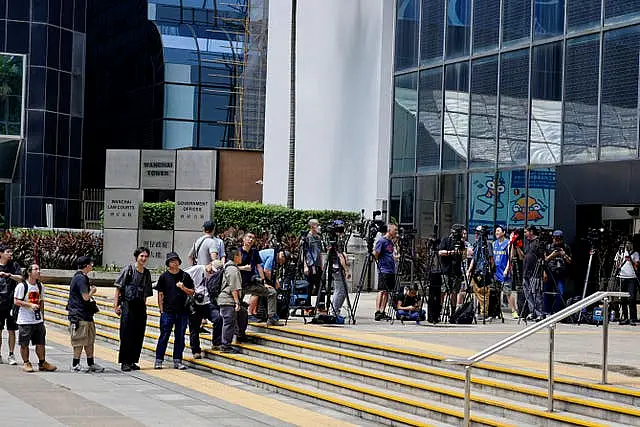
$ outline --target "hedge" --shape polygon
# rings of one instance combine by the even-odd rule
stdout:
[[[348,224],[358,221],[360,217],[360,213],[325,210],[293,210],[285,207],[273,205],[266,205],[254,202],[234,201],[217,201],[215,205],[214,216],[218,230],[222,231],[233,227],[242,230],[250,230],[259,234],[266,232],[276,232],[281,235],[297,234],[308,228],[308,221],[312,218],[318,219],[323,224],[340,218]],[[174,202],[167,201],[159,203],[143,203],[143,226],[145,229],[172,230],[174,223]]]

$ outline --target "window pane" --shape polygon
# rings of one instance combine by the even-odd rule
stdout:
[[[397,0],[396,23],[395,68],[398,70],[417,66],[418,62],[418,31],[420,0]]]
[[[438,200],[438,176],[422,176],[417,179],[417,216],[416,220],[418,233],[418,237],[423,238],[432,237],[434,233],[434,227],[437,223],[436,210],[436,204]]]
[[[49,26],[48,29],[47,57],[47,63],[48,67],[53,68],[59,68],[60,44],[60,29]]]
[[[58,71],[47,69],[46,76],[47,79],[46,84],[46,109],[50,111],[58,111],[59,80]]]
[[[443,167],[445,169],[459,169],[466,168],[468,141],[469,119],[469,66],[468,62],[464,62],[450,65],[446,67],[445,84],[446,91],[445,96]]]
[[[565,93],[563,143],[562,150],[564,163],[596,160],[597,156],[598,82],[599,53],[599,35],[594,35],[568,40],[567,44],[565,82]]]
[[[466,224],[466,218],[467,174],[456,174],[454,175],[443,175],[441,178],[441,209],[440,232],[443,236],[447,234],[453,224]]]
[[[414,188],[414,178],[399,178],[391,180],[390,216],[401,224],[413,224]]]
[[[29,24],[26,22],[17,22],[7,21],[7,32],[6,47],[8,52],[13,53],[25,54],[28,53],[29,45]]]
[[[528,224],[532,224],[538,227],[550,229],[554,227],[556,176],[555,168],[541,168],[539,169],[530,169],[528,183],[526,208],[527,216],[526,220]]]
[[[535,16],[534,27],[534,39],[540,39],[562,35],[564,32],[564,0],[544,1],[535,0],[534,5],[534,12]]]
[[[601,112],[600,159],[610,159],[633,158],[638,154],[636,150],[638,135],[637,125],[638,103],[638,54],[640,50],[640,26],[635,26],[605,33],[602,72],[602,99]]]
[[[23,88],[23,56],[0,55],[0,88],[2,88],[2,93],[0,93],[0,135],[7,135],[22,136],[21,132]]]
[[[470,35],[471,13],[471,0],[449,0],[447,11],[447,29],[446,52],[447,58],[453,58],[468,55],[470,51]]]
[[[562,42],[549,44],[535,47],[533,51],[532,80],[531,123],[530,148],[530,164],[560,164],[561,141],[562,93]]]
[[[483,58],[472,62],[471,101],[471,109],[470,126],[471,130],[470,151],[470,167],[494,167],[496,162],[497,144],[497,129],[496,125],[497,107],[497,79],[498,71],[497,56]]]
[[[444,28],[444,22],[445,0],[422,0],[422,16],[420,50],[420,55],[422,65],[441,60],[443,51]]]
[[[419,112],[417,152],[417,160],[418,172],[422,172],[439,169],[440,161],[440,154],[442,118],[442,68],[431,69],[420,73],[419,90],[419,101],[418,99]]]
[[[8,9],[7,18],[9,19],[23,21],[28,21],[30,14],[30,1],[26,0],[20,0],[16,1],[14,0],[8,2]]]
[[[621,22],[629,20],[640,16],[640,3],[636,0],[605,0],[605,23],[609,24],[610,23]]]
[[[28,99],[28,107],[32,109],[45,109],[46,77],[46,69],[39,67],[29,67],[29,76],[28,80],[29,84]]]
[[[188,147],[193,147],[195,139],[196,122],[185,122],[169,120],[164,120],[163,149],[176,149]]]
[[[481,225],[494,226],[494,219],[496,207],[504,205],[504,199],[509,196],[504,194],[506,190],[503,178],[496,182],[496,175],[494,171],[484,171],[486,172],[471,173],[469,179],[469,208],[468,212],[469,218],[469,230],[473,230],[476,226]]]
[[[49,11],[48,16],[49,14],[48,22],[52,25],[59,26],[60,24],[61,4],[61,0],[49,0]]]
[[[503,193],[498,192],[496,211],[496,224],[504,225],[510,229],[524,226],[524,210],[520,207],[526,203],[526,189],[525,170],[513,170],[511,171],[498,171],[496,175],[496,181],[499,191],[501,186],[505,187]]]
[[[399,76],[395,78],[393,130],[392,163],[392,173],[405,172],[415,172],[415,167],[416,155],[415,151],[416,141],[417,80],[417,73]]]
[[[474,0],[474,12],[473,47],[474,53],[497,48],[499,40],[500,10],[500,2],[493,0]]]
[[[600,26],[601,12],[601,0],[567,0],[567,10],[568,32],[573,32],[578,30],[592,28]]]
[[[504,2],[503,7],[503,46],[507,46],[528,41],[530,36],[531,1],[532,0],[509,0]]]
[[[196,86],[166,84],[165,87],[165,100],[164,117],[168,118],[192,120],[197,120],[197,109]]]
[[[528,112],[528,84],[529,50],[520,50],[503,55],[501,65],[500,93],[499,150],[499,165],[520,164],[526,164],[527,154]]]
[[[30,64],[33,65],[46,66],[46,62],[47,56],[46,52],[47,42],[47,26],[42,24],[31,24],[31,39]]]
[[[235,118],[235,95],[226,92],[226,89],[206,88],[207,87],[201,89],[201,105],[200,120],[215,121],[225,123],[233,123]]]
[[[32,20],[39,22],[47,22],[48,18],[48,0],[32,0]]]

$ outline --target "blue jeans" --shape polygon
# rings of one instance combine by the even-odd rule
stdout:
[[[565,279],[563,278],[554,277],[552,278],[548,278],[544,285],[544,310],[545,314],[552,314],[558,312],[564,308],[562,302],[564,293],[565,285]],[[557,286],[557,291],[558,293],[554,295],[556,293],[556,289],[554,287],[554,278]]]
[[[189,315],[186,313],[172,313],[162,312],[160,319],[160,329],[161,333],[156,348],[156,360],[164,360],[164,357],[172,330],[175,328],[174,336],[173,357],[173,361],[181,361],[185,345],[185,334]]]
[[[396,315],[397,319],[401,319],[402,316],[406,316],[412,321],[419,321],[421,317],[425,315],[425,311],[423,310],[397,310]]]

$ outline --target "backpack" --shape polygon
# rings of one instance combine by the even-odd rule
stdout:
[[[216,300],[220,294],[223,288],[224,273],[228,267],[224,265],[223,269],[219,270],[206,280],[205,285],[209,295],[209,297],[212,302]]]
[[[141,302],[145,299],[144,295],[144,291],[145,285],[147,278],[147,272],[146,268],[143,274],[143,278],[138,286],[133,281],[133,267],[130,263],[126,271],[123,281],[121,291],[121,295],[124,301],[130,302],[135,301]]]
[[[473,302],[469,301],[460,306],[451,316],[450,321],[451,324],[472,324],[474,317],[474,311]]]

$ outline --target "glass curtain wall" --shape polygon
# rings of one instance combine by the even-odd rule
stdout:
[[[391,204],[393,216],[406,222],[411,217],[422,237],[430,236],[436,223],[443,235],[452,223],[522,225],[530,223],[545,227],[554,227],[556,171],[558,165],[638,158],[640,130],[638,100],[640,66],[640,3],[636,1],[590,0],[420,0],[399,0],[397,9],[394,113],[391,178]],[[410,205],[406,198],[415,193],[415,201]],[[415,133],[413,126],[414,116],[417,120]]]

